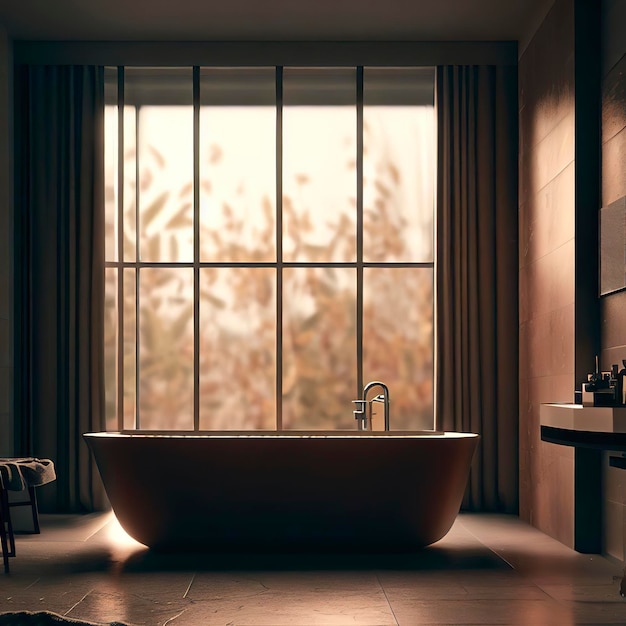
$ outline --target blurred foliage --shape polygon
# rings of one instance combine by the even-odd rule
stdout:
[[[283,270],[283,372],[282,422],[284,428],[317,429],[355,428],[351,400],[358,397],[356,351],[356,269],[314,266],[354,250],[355,221],[343,215],[334,220],[326,216],[327,243],[323,246],[308,245],[305,236],[316,216],[311,208],[298,206],[295,197],[283,197],[285,233],[296,251],[295,257],[313,265]],[[274,268],[245,267],[203,267],[200,271],[199,396],[201,429],[274,429],[276,425],[276,272]],[[363,382],[379,378],[390,387],[392,429],[433,428],[433,273],[431,268],[364,268],[363,338]],[[139,397],[140,427],[148,429],[193,429],[194,375],[193,269],[189,268],[139,268]],[[140,211],[138,239],[149,260],[187,260],[193,215],[188,188],[171,189],[167,177],[168,159],[176,159],[153,148],[142,163],[142,194],[152,200]],[[403,182],[391,155],[385,155],[368,185],[373,185],[373,205],[366,207],[364,242],[370,259],[402,259],[407,247],[400,211],[394,210],[395,188]],[[266,218],[252,249],[238,236],[244,226],[234,198],[220,207],[223,217],[219,231],[200,223],[200,258],[211,263],[229,260],[264,261],[274,258],[275,224],[272,201],[261,196],[258,209]],[[107,428],[117,430],[116,405],[118,294],[116,269],[106,270],[105,337]],[[124,323],[124,427],[134,427],[136,392],[136,345],[134,313],[137,295],[131,269],[126,269],[123,294]],[[126,185],[123,229],[126,260],[135,258],[135,210],[134,178],[129,176]],[[107,172],[107,205],[115,207],[114,173]],[[115,236],[114,210],[107,211],[107,236]],[[125,172],[135,169],[135,151],[125,153]],[[210,153],[213,164],[227,151],[229,146],[216,146]],[[211,194],[212,181],[201,177],[200,184],[206,194]],[[296,182],[306,186],[309,177],[302,172]],[[346,163],[347,172],[355,168],[354,162]]]

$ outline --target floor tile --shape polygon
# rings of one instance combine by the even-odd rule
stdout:
[[[619,594],[623,566],[601,556],[578,554],[513,516],[461,514],[446,537],[425,550],[403,553],[257,553],[192,553],[170,554],[153,552],[126,536],[112,513],[86,516],[42,516],[42,535],[18,535],[17,556],[11,560],[11,574],[0,575],[0,611],[46,610],[99,622],[118,620],[137,626],[209,626],[213,625],[266,626],[366,625],[413,626],[428,624],[510,624],[563,626],[589,624],[626,624],[626,602]]]
[[[454,600],[445,601],[392,601],[394,614],[400,626],[416,626],[426,624],[455,625],[459,624],[474,625],[511,624],[529,626],[557,625],[566,626],[572,622],[571,613],[569,609],[551,600],[492,600]]]
[[[119,592],[115,593],[94,589],[66,613],[70,617],[90,621],[103,622],[120,621],[139,626],[160,626],[166,623],[180,613],[189,604],[183,599],[175,600],[164,598],[158,599],[145,597],[130,593]]]
[[[187,596],[195,605],[185,613],[187,620],[191,615],[205,613],[212,621],[207,623],[284,624],[395,624],[388,602],[375,574],[361,571],[323,571],[212,573],[204,572],[197,574]]]
[[[619,579],[610,584],[600,585],[560,584],[555,585],[545,584],[537,585],[541,590],[551,597],[557,600],[576,602],[610,602],[622,604],[626,603],[620,594]]]
[[[376,626],[396,626],[397,623],[388,605],[377,598],[369,600],[361,594],[349,594],[340,598],[330,598],[321,593],[318,597],[309,594],[304,597],[290,596],[274,592],[268,592],[243,599],[218,599],[195,602],[169,623],[178,626],[196,625],[279,626],[295,625],[304,626],[346,626],[351,625]]]
[[[574,624],[591,624],[595,625],[606,624],[618,624],[622,626],[626,623],[626,605],[622,603],[576,602],[567,605],[573,613]]]
[[[45,533],[36,534],[32,533],[16,533],[21,543],[61,541],[60,542],[68,541],[72,542],[88,540],[105,527],[109,526],[114,517],[112,512],[104,514],[99,513],[80,515],[66,515],[60,514],[43,516],[45,527]]]

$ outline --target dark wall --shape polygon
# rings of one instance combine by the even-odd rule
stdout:
[[[602,206],[606,206],[626,195],[626,33],[626,2],[618,0],[605,1],[603,17],[603,63],[602,92],[602,177],[601,198]],[[601,297],[601,360],[603,369],[608,369],[612,363],[621,364],[621,360],[626,358],[626,290]],[[622,30],[615,28],[615,24],[622,24]]]
[[[11,156],[10,145],[12,132],[10,99],[11,85],[11,46],[6,32],[0,24],[0,456],[13,456],[13,409],[11,399],[11,385],[13,377],[11,337],[11,253],[12,245],[10,208],[12,200],[11,187]]]

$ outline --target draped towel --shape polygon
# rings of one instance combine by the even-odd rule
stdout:
[[[54,464],[50,459],[27,458],[0,458],[0,487],[9,490],[21,491],[31,487],[40,486],[53,481],[56,479]]]

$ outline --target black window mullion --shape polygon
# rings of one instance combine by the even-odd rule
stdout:
[[[136,105],[135,110],[135,253],[137,264],[135,268],[135,369],[136,373],[135,380],[135,429],[140,430],[140,274],[140,263],[141,259],[140,240],[140,175],[139,156],[140,152],[139,148],[140,124],[140,107]]]
[[[200,339],[200,308],[199,304],[200,284],[200,273],[199,262],[200,258],[199,223],[199,130],[200,108],[200,85],[199,80],[200,72],[198,66],[193,66],[193,199],[194,265],[193,269],[194,275],[193,301],[194,345],[194,403],[193,430],[198,431],[200,427],[200,398],[199,394],[200,384],[199,376],[200,372],[200,357],[199,353]]]
[[[117,120],[118,124],[117,135],[118,150],[117,155],[117,173],[118,201],[117,208],[118,224],[117,241],[118,253],[117,276],[117,301],[118,305],[117,316],[118,331],[117,336],[117,397],[116,401],[117,409],[117,426],[120,431],[124,429],[124,273],[124,225],[123,214],[124,192],[124,67],[120,65],[117,69]]]
[[[359,65],[356,69],[356,137],[357,141],[356,148],[356,238],[357,245],[356,288],[356,329],[357,371],[357,397],[360,398],[364,383],[363,378],[363,247],[363,67]]]
[[[276,340],[276,363],[275,367],[276,383],[275,397],[276,401],[276,428],[279,432],[283,428],[282,419],[282,394],[283,364],[283,242],[282,202],[283,142],[283,67],[279,65],[276,69]]]

